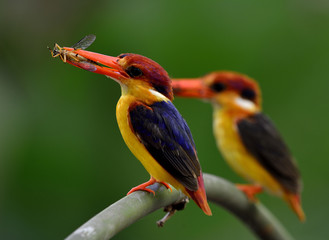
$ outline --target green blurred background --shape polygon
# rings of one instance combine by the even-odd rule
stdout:
[[[62,239],[94,215],[123,196],[134,186],[148,180],[148,174],[126,147],[118,130],[115,114],[115,107],[120,94],[119,84],[103,76],[80,70],[51,57],[46,47],[57,43],[68,47],[85,35],[92,33],[97,35],[97,40],[88,50],[116,56],[123,52],[133,52],[148,56],[162,65],[172,77],[198,77],[210,71],[222,69],[238,71],[249,75],[258,80],[263,90],[264,109],[277,125],[298,161],[304,180],[303,204],[308,220],[302,225],[285,203],[277,198],[264,194],[259,197],[263,202],[297,239],[328,239],[329,193],[328,189],[329,151],[328,79],[329,73],[329,2],[325,0],[262,1],[258,0],[176,1],[171,0],[151,1],[93,1],[89,0],[69,1],[18,0],[0,2],[0,235],[0,239]],[[164,215],[160,210],[139,221],[119,234],[114,239],[255,239],[249,230],[230,214],[212,204],[213,217],[208,217],[191,202],[185,211],[179,213],[160,230],[154,223]],[[212,106],[196,100],[175,99],[174,103],[187,121],[193,133],[204,172],[216,174],[235,182],[244,182],[221,160],[212,135]]]

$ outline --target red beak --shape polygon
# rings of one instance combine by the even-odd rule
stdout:
[[[84,50],[80,49],[75,50],[74,48],[62,47],[66,50],[83,57],[87,59],[87,61],[73,61],[69,59],[68,58],[67,62],[73,65],[83,69],[89,71],[108,76],[116,80],[119,80],[123,78],[127,78],[128,76],[124,70],[118,63],[119,58],[105,55]]]
[[[204,84],[203,80],[201,78],[197,79],[172,79],[172,86],[174,94],[174,95],[184,97],[196,98],[207,99],[212,98],[213,94]]]

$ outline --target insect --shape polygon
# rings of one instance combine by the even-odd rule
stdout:
[[[84,37],[70,48],[74,48],[72,50],[68,50],[61,47],[56,43],[53,49],[46,47],[50,50],[52,57],[56,58],[58,55],[63,62],[69,61],[74,62],[88,62],[88,59],[85,58],[73,52],[73,50],[80,49],[85,49],[89,47],[95,40],[96,36],[92,34],[91,34]]]
[[[92,34],[86,36],[76,43],[70,48],[64,47],[60,47],[56,42],[53,49],[47,47],[50,51],[51,55],[55,58],[59,56],[61,60],[65,63],[68,62],[78,67],[92,72],[96,70],[96,67],[97,63],[84,57],[83,57],[75,52],[75,50],[88,48],[95,40],[96,36]]]

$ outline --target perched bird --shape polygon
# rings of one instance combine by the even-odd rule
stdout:
[[[117,120],[123,139],[131,151],[140,161],[151,176],[149,181],[131,189],[128,194],[138,190],[142,190],[150,192],[154,194],[154,191],[146,187],[156,182],[160,182],[170,189],[170,187],[167,183],[182,191],[184,194],[193,199],[196,203],[207,215],[211,215],[211,211],[207,202],[202,173],[200,164],[197,155],[194,142],[190,130],[185,121],[172,103],[173,95],[171,81],[167,73],[159,64],[148,58],[140,55],[128,53],[113,57],[78,49],[64,47],[56,49],[58,53],[66,56],[66,62],[86,70],[105,75],[119,83],[122,91],[122,95],[117,105],[116,112]]]
[[[199,98],[209,100],[213,106],[213,128],[218,147],[224,158],[233,169],[244,178],[253,183],[253,185],[238,185],[238,188],[245,192],[250,199],[264,188],[270,192],[285,199],[290,205],[301,221],[305,221],[305,216],[301,206],[301,200],[300,198],[302,185],[299,171],[295,162],[288,148],[270,119],[261,112],[261,93],[258,84],[252,79],[245,75],[233,72],[225,71],[214,72],[197,79],[173,79],[172,85],[176,96]]]

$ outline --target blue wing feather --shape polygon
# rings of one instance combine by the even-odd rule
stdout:
[[[152,105],[148,106],[140,102],[131,106],[129,110],[130,122],[133,130],[149,152],[158,163],[170,174],[189,190],[194,191],[198,190],[198,185],[197,178],[200,174],[201,168],[196,154],[194,142],[190,131],[185,121],[171,102],[166,102],[156,102]]]

